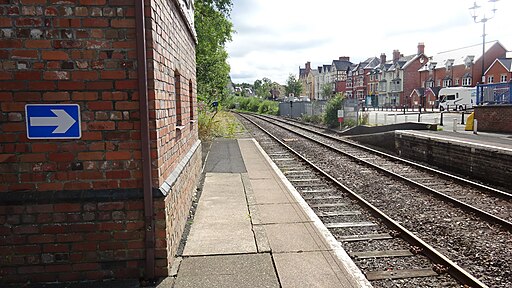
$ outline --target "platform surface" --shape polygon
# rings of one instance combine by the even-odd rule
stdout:
[[[471,132],[466,131],[464,132],[436,131],[400,130],[402,131],[397,131],[397,134],[405,134],[414,135],[418,137],[427,137],[437,141],[445,141],[460,145],[471,145],[477,147],[488,148],[502,150],[506,153],[512,153],[512,135],[480,132],[475,135]]]
[[[333,250],[332,240],[325,237],[327,229],[320,231],[318,220],[313,219],[310,211],[305,211],[303,200],[297,198],[298,193],[291,191],[289,182],[276,172],[276,168],[253,139],[215,140],[205,166],[205,180],[203,190],[183,253],[183,258],[177,270],[177,276],[172,281],[174,287],[364,287],[371,287],[350,259],[340,257],[339,247]],[[164,284],[158,287],[169,287]]]

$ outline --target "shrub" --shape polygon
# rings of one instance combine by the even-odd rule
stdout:
[[[324,124],[328,126],[329,128],[333,128],[339,125],[338,120],[338,110],[342,109],[342,105],[344,97],[341,93],[337,93],[336,95],[327,102],[326,108],[323,116]]]

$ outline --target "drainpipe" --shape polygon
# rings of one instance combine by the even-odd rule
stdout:
[[[153,280],[155,277],[155,249],[154,216],[152,188],[152,174],[150,146],[149,121],[148,92],[147,61],[146,52],[144,0],[136,0],[135,7],[136,33],[137,57],[137,67],[138,89],[140,100],[141,141],[142,157],[143,186],[144,204],[145,234],[145,273],[144,278],[147,280]]]

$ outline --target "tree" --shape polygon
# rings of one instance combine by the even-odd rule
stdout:
[[[330,83],[324,83],[321,88],[321,94],[324,99],[330,99],[333,93],[332,90],[332,84]]]
[[[197,33],[198,43],[196,50],[196,56],[198,96],[204,99],[208,102],[215,100],[222,100],[229,94],[228,90],[230,66],[227,62],[228,54],[225,49],[225,44],[231,40],[231,36],[233,32],[233,26],[230,20],[228,19],[231,11],[232,4],[231,0],[195,0],[195,28]]]
[[[286,96],[290,95],[292,92],[294,96],[299,97],[302,92],[303,88],[299,80],[293,74],[289,74],[289,76],[286,82],[285,93],[286,91]]]
[[[271,89],[272,91],[272,81],[268,78],[265,77],[261,80],[257,79],[254,83],[254,89],[255,93],[258,97],[266,99],[268,98],[272,98]]]
[[[343,101],[345,97],[342,93],[336,93],[335,97],[332,98],[327,102],[326,109],[323,116],[324,116],[324,122],[328,127],[332,128],[337,126],[338,124],[338,118],[337,111],[341,109],[342,109],[342,107]]]

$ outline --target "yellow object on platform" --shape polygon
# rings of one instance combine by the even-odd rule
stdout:
[[[465,127],[465,131],[471,131],[473,130],[474,118],[474,112],[473,112],[468,116],[467,121]]]

